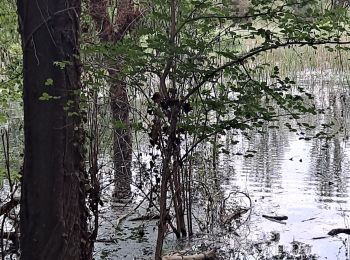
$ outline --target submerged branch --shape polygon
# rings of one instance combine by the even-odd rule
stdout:
[[[327,235],[333,236],[337,235],[341,233],[345,234],[350,235],[350,229],[348,228],[335,228],[337,229],[333,229],[327,233],[329,234]]]
[[[261,216],[267,219],[267,220],[275,222],[281,224],[285,224],[283,225],[288,224],[282,220],[286,220],[289,218],[286,216],[271,216],[263,215]]]
[[[163,255],[162,260],[211,260],[216,259],[216,257],[215,250],[211,250],[211,251],[199,254],[190,255],[186,256],[180,255],[174,255],[164,256]]]

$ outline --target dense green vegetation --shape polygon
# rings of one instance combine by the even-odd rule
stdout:
[[[219,188],[216,173],[218,155],[231,153],[217,140],[224,137],[233,145],[239,144],[242,136],[248,139],[251,129],[262,133],[280,127],[276,122],[282,117],[290,119],[285,125],[290,131],[303,136],[316,126],[305,120],[308,115],[323,114],[322,110],[316,108],[313,95],[302,87],[296,85],[291,72],[307,69],[348,69],[350,22],[346,1],[282,0],[223,1],[201,0],[157,0],[149,2],[109,1],[59,1],[62,10],[50,2],[39,1],[37,7],[29,5],[39,14],[43,10],[48,10],[36,24],[29,23],[22,2],[18,0],[17,5],[12,1],[0,1],[0,89],[0,126],[2,139],[0,165],[0,176],[10,184],[8,201],[13,207],[1,213],[5,220],[18,203],[18,188],[22,187],[21,206],[31,207],[22,191],[40,188],[43,175],[25,175],[33,169],[28,162],[29,151],[48,151],[63,157],[62,170],[64,174],[76,172],[80,183],[72,182],[72,195],[62,186],[49,182],[54,191],[41,196],[57,196],[67,201],[79,198],[78,215],[83,223],[82,237],[70,237],[90,250],[98,235],[99,219],[99,204],[102,204],[105,183],[112,183],[117,188],[111,193],[119,201],[127,201],[131,195],[131,188],[148,202],[148,213],[156,214],[159,219],[155,258],[161,259],[165,234],[169,227],[177,238],[192,236],[198,230],[193,218],[196,205],[192,198],[196,188],[205,194],[207,187]],[[210,164],[204,176],[193,170],[199,146],[204,144],[211,148]],[[62,120],[62,124],[51,122],[42,124],[35,119],[27,121],[32,110],[40,114],[41,109],[51,111],[40,116]],[[27,229],[24,210],[20,222],[13,221],[13,229],[37,233],[36,226]],[[326,122],[322,128],[304,138],[329,138]],[[73,10],[80,15],[80,26],[70,24],[66,15]],[[48,143],[57,139],[67,143],[56,150],[54,145]],[[39,203],[34,207],[41,212],[49,211],[44,202],[41,209]],[[105,175],[105,166],[113,170],[112,176]],[[253,157],[255,152],[248,151],[240,156]],[[62,236],[73,231],[62,228]],[[22,244],[26,243],[25,234],[21,234]],[[82,259],[88,258],[87,253],[78,255]],[[23,121],[26,135],[22,141]],[[59,133],[53,132],[61,127],[66,130]],[[76,204],[68,203],[67,212]],[[33,156],[30,163],[41,159]],[[29,75],[33,68],[37,76]],[[39,163],[38,169],[48,169]],[[53,250],[46,255],[55,255]],[[34,121],[39,128],[35,131]]]

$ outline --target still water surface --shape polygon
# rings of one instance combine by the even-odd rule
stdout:
[[[330,71],[304,71],[295,75],[299,86],[303,86],[315,95],[316,107],[324,109],[325,114],[301,119],[301,121],[318,126],[318,130],[322,130],[321,124],[333,122],[332,127],[323,130],[335,135],[327,140],[312,138],[317,131],[300,134],[301,130],[295,133],[282,126],[290,119],[282,119],[275,124],[281,125],[280,129],[269,129],[264,133],[250,133],[250,140],[241,137],[239,145],[232,146],[228,140],[233,137],[236,141],[238,136],[230,136],[222,142],[231,155],[220,155],[218,163],[219,185],[226,195],[238,191],[242,191],[249,195],[252,201],[251,211],[245,221],[231,234],[218,232],[211,241],[211,245],[218,245],[229,253],[226,259],[288,259],[273,257],[287,251],[297,259],[348,259],[348,236],[341,234],[331,238],[327,233],[334,228],[350,228],[350,209],[349,188],[350,166],[350,144],[348,136],[350,129],[350,91],[347,76]],[[129,239],[141,223],[126,222],[116,231],[115,220],[133,207],[125,208],[111,204],[104,211],[96,253],[97,259],[150,259],[154,249],[155,241],[156,222],[145,223],[145,235],[142,240]],[[283,224],[270,221],[262,217],[263,214],[268,215],[288,216],[288,220]],[[254,151],[254,157],[233,156],[236,152],[246,154],[247,150]],[[172,237],[168,236],[166,247],[177,246]],[[182,243],[189,247],[202,242],[194,238],[194,243]],[[307,142],[304,137],[312,137]],[[111,241],[103,243],[106,238]],[[201,156],[206,157],[204,151]],[[313,238],[326,237],[322,239]]]
[[[306,122],[315,122],[319,127],[321,123],[331,122],[335,123],[329,131],[336,135],[328,140],[312,139],[308,141],[299,138],[304,136],[289,132],[287,128],[271,129],[266,133],[253,135],[251,139],[235,149],[243,152],[248,149],[257,151],[256,155],[250,158],[226,156],[222,157],[221,171],[228,176],[223,186],[227,193],[234,188],[247,192],[254,202],[250,219],[250,239],[264,241],[268,240],[269,234],[279,234],[278,240],[271,244],[270,253],[264,253],[266,257],[276,254],[278,250],[287,249],[291,250],[296,248],[295,244],[304,245],[309,253],[314,254],[320,259],[348,259],[348,235],[330,237],[326,235],[332,228],[350,228],[350,209],[349,188],[350,166],[350,144],[348,140],[349,122],[349,90],[347,80],[342,76],[329,73],[305,72],[298,75],[298,84],[305,86],[314,93],[318,107],[325,109],[325,115],[314,118],[305,118]],[[261,214],[270,215],[289,216],[285,224],[276,223],[263,218]],[[323,239],[312,239],[327,236]],[[282,123],[287,122],[282,119]]]

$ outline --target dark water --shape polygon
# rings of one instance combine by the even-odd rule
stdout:
[[[334,237],[326,235],[330,230],[336,228],[350,228],[350,209],[349,188],[350,166],[350,144],[348,134],[350,127],[350,90],[346,76],[329,71],[304,71],[296,75],[298,84],[305,87],[316,96],[317,107],[325,110],[325,114],[301,119],[301,121],[317,125],[317,130],[303,134],[292,132],[282,125],[290,120],[281,118],[276,124],[281,125],[280,129],[268,129],[267,125],[264,133],[251,132],[249,140],[241,136],[229,136],[218,139],[231,154],[221,154],[217,162],[218,178],[218,185],[225,198],[232,194],[234,203],[241,204],[249,208],[249,213],[245,214],[240,221],[236,221],[232,228],[224,232],[218,231],[183,243],[179,246],[192,248],[204,243],[221,249],[227,259],[348,259],[349,236],[341,234]],[[114,225],[117,218],[128,212],[136,213],[133,208],[135,205],[125,208],[111,204],[104,209],[102,225],[100,235],[101,242],[97,243],[96,252],[96,259],[150,259],[155,246],[156,221],[146,222],[125,222],[117,231]],[[268,215],[289,216],[284,224],[273,222],[261,216]],[[312,138],[319,130],[323,130],[334,137],[326,139]],[[169,234],[166,245],[169,249],[180,245]],[[142,239],[131,236],[143,224],[145,233]],[[243,192],[251,198],[251,206],[247,202],[247,198],[240,199],[237,192]],[[238,153],[253,154],[251,158],[232,154]],[[199,152],[201,158],[206,158],[210,151]],[[239,145],[231,146],[230,139],[240,141]],[[322,129],[322,124],[332,123],[332,127]],[[198,215],[205,215],[199,208]],[[197,171],[203,170],[204,166],[199,166]],[[107,244],[103,239],[111,240]],[[311,137],[305,141],[304,137]]]

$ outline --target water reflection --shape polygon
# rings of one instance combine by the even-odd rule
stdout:
[[[347,201],[343,199],[348,197],[347,181],[348,177],[348,161],[345,155],[345,152],[339,137],[336,137],[329,141],[315,140],[312,144],[310,153],[312,154],[311,159],[309,173],[310,171],[309,186],[316,186],[316,193],[320,202],[329,202],[346,203]]]
[[[344,235],[330,237],[326,235],[331,229],[349,227],[350,200],[349,196],[350,158],[348,131],[350,124],[350,114],[349,109],[350,95],[347,82],[341,75],[305,71],[297,75],[297,82],[315,95],[317,107],[324,110],[324,114],[304,117],[301,122],[318,125],[317,129],[308,132],[299,129],[296,134],[283,125],[291,120],[287,118],[266,126],[258,131],[249,133],[249,139],[229,133],[226,137],[218,137],[229,154],[221,154],[215,162],[217,168],[213,166],[211,146],[201,145],[192,170],[197,174],[198,189],[194,189],[193,201],[200,206],[193,210],[197,217],[206,216],[208,190],[218,196],[215,200],[219,202],[240,191],[250,195],[252,205],[245,203],[244,199],[233,196],[231,210],[237,205],[249,208],[249,213],[244,213],[242,220],[236,218],[232,224],[226,224],[226,233],[210,225],[210,221],[220,216],[214,214],[201,220],[203,225],[207,224],[207,228],[201,229],[207,236],[195,237],[191,240],[182,241],[181,248],[205,241],[208,244],[218,245],[230,259],[348,259],[348,237]],[[98,247],[110,250],[104,259],[127,259],[152,253],[155,240],[156,221],[147,223],[145,233],[147,241],[127,240],[139,226],[139,223],[127,223],[119,230],[115,228],[116,220],[125,213],[117,207],[106,207]],[[261,216],[266,215],[289,216],[285,224],[271,221]],[[320,130],[326,134],[323,139],[313,138]],[[175,240],[169,235],[166,247],[171,247]],[[280,125],[278,129],[268,127]],[[219,204],[209,206],[220,208]],[[312,239],[325,236],[325,239]],[[232,142],[240,141],[236,146]],[[307,142],[304,137],[310,137]],[[134,211],[129,207],[127,211]],[[120,234],[121,229],[125,234]]]
[[[300,119],[310,124],[314,124],[318,126],[313,132],[307,132],[303,135],[292,133],[282,125],[289,119],[282,119],[279,123],[280,129],[269,129],[262,133],[251,134],[251,138],[239,146],[231,147],[231,155],[240,152],[245,154],[254,152],[254,157],[234,156],[223,156],[220,167],[222,175],[231,174],[223,186],[226,191],[235,186],[249,193],[255,203],[250,223],[250,239],[260,239],[272,232],[279,232],[280,240],[275,246],[275,252],[281,246],[288,246],[292,252],[294,242],[304,243],[310,246],[309,251],[315,253],[322,259],[347,259],[347,246],[344,246],[346,237],[342,236],[313,241],[312,237],[325,236],[333,227],[347,227],[348,219],[347,213],[350,209],[350,200],[348,195],[350,170],[348,132],[350,121],[349,103],[350,99],[348,84],[342,75],[336,75],[328,73],[322,74],[311,71],[307,71],[297,75],[297,82],[315,95],[315,101],[318,107],[324,110],[324,114]],[[290,216],[285,226],[267,221],[260,216],[263,214],[285,215]],[[308,141],[302,139],[306,136],[315,136],[319,130],[325,133],[324,139],[312,138]],[[225,171],[231,167],[235,168],[229,172]]]

